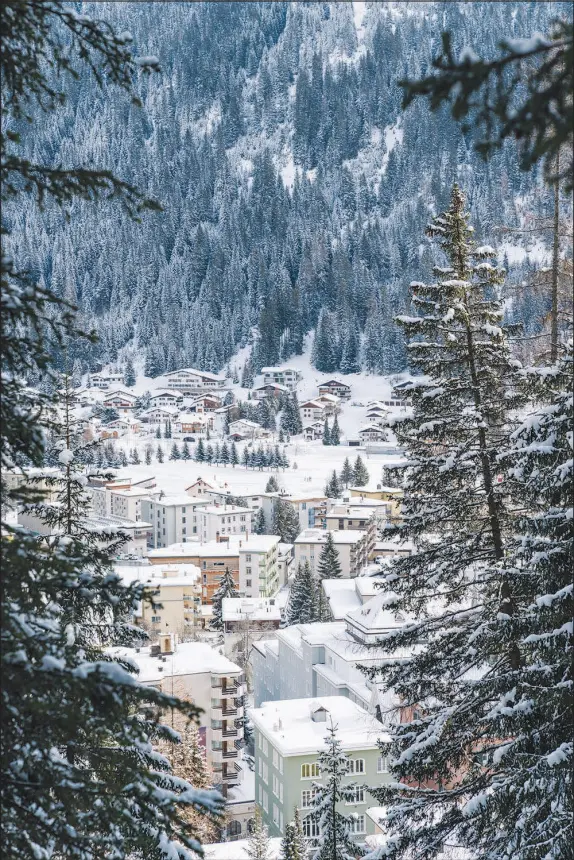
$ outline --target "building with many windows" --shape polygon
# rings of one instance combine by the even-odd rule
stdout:
[[[273,597],[280,588],[278,560],[280,537],[275,535],[260,535],[250,534],[247,540],[240,545],[239,552],[239,589],[242,595],[249,597]]]
[[[308,816],[313,798],[313,783],[322,781],[317,754],[323,749],[331,721],[337,728],[337,736],[349,761],[349,772],[344,781],[358,783],[354,801],[340,803],[340,812],[345,815],[353,815],[352,832],[357,843],[364,844],[367,834],[374,833],[374,823],[366,815],[367,808],[373,805],[373,799],[361,785],[365,783],[372,785],[390,780],[387,762],[380,752],[377,741],[391,742],[378,720],[344,697],[322,697],[264,702],[260,708],[250,709],[249,714],[254,728],[255,754],[255,798],[261,809],[263,819],[272,837],[284,835],[285,825],[292,819],[294,807],[300,808],[304,835],[310,839],[318,835],[316,823]]]
[[[246,537],[252,530],[252,520],[253,510],[248,507],[242,507],[230,504],[207,504],[200,511],[198,517],[198,523],[201,527],[200,534],[203,541],[216,540],[221,537],[238,535]]]
[[[208,503],[204,500],[191,498],[185,494],[158,497],[153,499],[142,499],[141,504],[142,516],[153,525],[150,543],[152,548],[167,547],[172,544],[199,540],[201,533],[202,520],[200,519],[201,513]]]
[[[339,556],[343,577],[356,577],[362,573],[368,563],[371,551],[374,547],[375,537],[371,530],[345,529],[341,530],[337,529],[329,532],[332,537]],[[309,562],[313,573],[317,573],[317,567],[328,534],[326,530],[309,528],[301,532],[294,542],[294,561],[296,570],[299,563]]]

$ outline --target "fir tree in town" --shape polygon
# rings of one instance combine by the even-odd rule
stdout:
[[[324,423],[322,441],[322,445],[328,446],[332,444],[331,440],[331,436],[327,417],[326,416]]]
[[[417,621],[395,632],[392,650],[409,648],[424,640],[428,646],[392,668],[384,663],[374,674],[401,699],[418,704],[419,718],[396,725],[392,768],[395,781],[409,780],[408,797],[390,786],[373,789],[378,800],[388,806],[394,823],[391,829],[392,857],[429,856],[447,835],[480,856],[539,857],[537,816],[553,805],[559,770],[553,771],[551,796],[536,799],[537,814],[527,803],[528,785],[511,786],[505,770],[522,760],[526,768],[533,735],[522,734],[537,714],[528,680],[537,670],[526,665],[539,656],[525,637],[529,617],[535,626],[537,583],[528,595],[535,578],[536,554],[529,558],[528,542],[521,546],[522,561],[509,552],[518,524],[512,511],[529,510],[529,499],[511,500],[512,485],[498,479],[504,442],[512,428],[508,411],[520,404],[520,363],[511,358],[496,289],[504,277],[491,246],[476,247],[460,188],[454,186],[448,211],[436,217],[427,232],[438,240],[449,265],[435,268],[435,284],[413,283],[413,305],[418,315],[397,318],[408,336],[411,371],[416,377],[411,386],[412,414],[394,427],[398,441],[408,451],[409,466],[406,473],[403,534],[418,545],[416,553],[393,564],[394,610],[413,613]],[[544,834],[546,856],[558,856],[561,836],[554,830]],[[536,699],[553,676],[545,671],[546,680],[536,687]],[[519,802],[523,802],[516,830],[512,823]],[[543,769],[544,741],[535,754]],[[541,587],[550,595],[556,585],[549,581]],[[545,841],[554,832],[557,851]]]
[[[163,448],[161,444],[158,444],[157,449],[156,455],[158,463],[160,463],[160,464],[164,462],[164,453]]]
[[[336,471],[334,469],[329,480],[326,485],[325,490],[325,494],[328,498],[333,499],[337,499],[341,494],[341,489]]]
[[[176,460],[181,459],[181,455],[177,442],[174,441],[172,445],[169,457],[170,460]]]
[[[131,454],[130,461],[133,465],[138,465],[142,462],[141,461],[137,447],[133,447]]]
[[[305,561],[304,563],[300,563],[290,586],[288,600],[285,612],[285,619],[286,625],[315,622],[317,615],[317,592],[316,583],[309,562]]]
[[[360,487],[365,486],[368,484],[370,476],[368,471],[361,457],[357,455],[353,470],[353,482],[355,486]]]
[[[230,461],[230,454],[229,449],[226,442],[224,441],[221,446],[220,455],[221,462],[225,467]]]
[[[234,468],[239,462],[237,447],[233,440],[230,447],[230,463]]]
[[[265,493],[276,492],[279,490],[279,487],[275,476],[271,475],[268,480],[265,489]]]
[[[152,462],[153,452],[152,446],[148,444],[145,448],[145,464],[149,466]]]
[[[263,822],[259,806],[256,806],[254,820],[253,828],[248,840],[247,853],[248,860],[271,860],[270,845],[267,827]]]
[[[201,851],[200,842],[181,814],[184,806],[220,812],[223,800],[172,777],[167,761],[152,751],[157,739],[173,740],[173,733],[150,713],[175,708],[195,720],[198,709],[137,682],[133,668],[107,651],[110,646],[133,646],[145,638],[128,621],[145,592],[141,584],[126,585],[112,570],[118,535],[95,534],[86,523],[90,500],[86,487],[87,477],[69,419],[69,406],[56,402],[58,381],[51,362],[58,360],[64,365],[72,340],[89,351],[96,339],[82,336],[71,303],[54,295],[37,276],[30,278],[2,253],[2,356],[3,394],[1,408],[2,615],[3,851],[9,857],[161,856]],[[40,115],[43,123],[66,110],[65,85],[94,71],[99,82],[105,78],[107,97],[113,100],[116,85],[130,91],[136,71],[128,38],[115,33],[109,25],[56,5],[7,2],[1,5],[3,120],[2,185],[3,206],[45,203],[57,220],[59,208],[73,209],[78,197],[87,208],[102,196],[113,198],[134,216],[147,206],[134,187],[117,179],[111,172],[35,162],[14,130],[22,120],[33,127]],[[54,496],[46,498],[28,481],[27,468],[43,466],[46,429],[59,439],[59,473],[48,476]],[[52,533],[43,537],[5,521],[5,510],[38,503]],[[24,479],[13,487],[4,479],[7,469]],[[26,384],[27,378],[43,381],[37,387]],[[10,229],[3,210],[3,233]]]
[[[239,597],[239,593],[236,589],[235,582],[231,573],[227,566],[222,577],[219,585],[212,598],[212,619],[210,625],[211,630],[222,632],[224,628],[224,624],[222,614],[222,601],[226,598],[234,598]]]
[[[171,422],[172,421],[168,420],[165,422],[164,429],[164,439],[168,439],[172,438],[172,431]]]
[[[124,369],[123,382],[126,387],[133,387],[136,381],[135,372],[132,360],[128,359],[125,365]]]
[[[244,446],[241,459],[242,465],[246,467],[246,468],[250,466],[250,454],[249,450],[247,446]]]
[[[128,466],[128,459],[126,453],[124,449],[121,449],[119,453],[119,458],[118,456],[120,468],[121,467],[125,467],[124,468]]]
[[[202,790],[210,789],[215,783],[215,777],[207,765],[205,748],[201,743],[197,725],[188,722],[181,726],[177,726],[180,736],[180,743],[170,749],[164,745],[160,745],[160,752],[169,756],[175,776],[187,780],[196,788]],[[203,843],[212,843],[218,839],[220,831],[220,824],[201,815],[194,808],[189,808],[184,811],[185,819],[192,830],[197,833]]]
[[[281,845],[279,860],[306,860],[308,852],[302,829],[299,811],[296,806],[294,814],[294,819],[286,825],[285,832]]]
[[[356,802],[357,783],[345,781],[349,771],[349,758],[342,750],[341,743],[336,734],[337,728],[331,721],[325,738],[326,748],[319,753],[318,762],[323,782],[313,782],[314,794],[311,803],[311,809],[308,814],[316,823],[319,835],[312,840],[311,860],[354,860],[364,854],[360,847],[351,839],[351,815],[345,815],[340,809],[342,804]]]
[[[219,464],[221,461],[221,450],[220,446],[218,442],[216,442],[214,446],[213,461],[214,463]]]
[[[275,503],[273,516],[272,533],[280,536],[283,543],[293,543],[300,531],[300,526],[298,514],[292,504],[284,499],[278,498]]]
[[[195,448],[195,454],[194,458],[196,462],[204,462],[206,459],[206,453],[203,438],[200,437]]]
[[[190,460],[191,458],[191,454],[189,446],[187,440],[184,440],[181,452],[181,459],[186,460]]]
[[[340,482],[346,489],[354,479],[354,471],[351,465],[348,457],[346,457],[341,471],[340,478]]]
[[[155,431],[155,437],[156,439],[160,439],[162,438],[161,427],[158,423],[158,425]]]
[[[205,455],[205,462],[210,463],[210,464],[214,462],[214,452],[213,448],[210,443],[206,446]]]
[[[336,414],[330,432],[330,445],[340,445],[340,430],[338,422],[338,418]]]
[[[255,534],[266,534],[266,529],[267,527],[265,515],[263,508],[259,508],[256,514],[254,521],[254,525],[253,529]]]
[[[338,578],[342,578],[342,570],[339,555],[335,545],[332,532],[328,530],[325,542],[322,548],[319,559],[317,570],[319,580]]]

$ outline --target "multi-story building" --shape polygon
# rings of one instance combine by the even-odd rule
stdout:
[[[271,383],[267,383],[254,389],[253,394],[254,399],[260,401],[269,398],[279,399],[290,390],[286,386],[275,382]]]
[[[302,374],[294,368],[263,367],[261,371],[263,378],[264,384],[276,383],[284,386],[290,390],[295,390],[299,381],[302,377]]]
[[[319,395],[328,394],[332,394],[343,400],[351,399],[351,389],[349,385],[338,380],[331,379],[321,383],[318,387]]]
[[[106,390],[113,386],[121,385],[123,382],[123,374],[121,373],[111,371],[107,373],[93,374],[90,378],[91,387]]]
[[[294,555],[294,548],[293,544],[280,542],[278,546],[277,564],[279,577],[279,587],[282,588],[287,585],[290,577],[293,571]]]
[[[303,402],[300,406],[300,411],[303,422],[310,422],[323,421],[326,415],[329,414],[326,403],[322,403],[317,400],[310,400]]]
[[[131,415],[136,404],[137,396],[128,391],[117,389],[105,395],[103,402],[103,406],[107,408],[112,408],[116,410],[120,416]]]
[[[248,439],[252,440],[263,437],[265,435],[269,435],[260,424],[249,419],[244,418],[240,418],[229,423],[229,435],[231,439],[238,440]]]
[[[379,751],[378,740],[390,742],[390,736],[382,731],[382,726],[375,718],[347,699],[339,696],[322,696],[317,698],[305,698],[264,702],[261,707],[249,710],[255,733],[255,798],[262,811],[263,821],[272,837],[283,836],[286,824],[292,819],[294,807],[300,808],[304,836],[308,839],[319,837],[318,824],[310,815],[314,793],[313,784],[322,782],[323,778],[318,761],[318,753],[324,749],[330,725],[337,726],[337,737],[349,761],[349,770],[343,782],[357,784],[353,801],[338,804],[339,812],[351,817],[351,834],[358,845],[363,845],[367,834],[374,833],[374,822],[365,815],[368,807],[374,803],[364,786],[365,782],[371,785],[390,780],[387,763]]]
[[[179,408],[183,401],[183,396],[181,392],[174,390],[160,389],[150,396],[150,408],[167,406]]]
[[[86,529],[99,533],[106,533],[110,535],[109,539],[98,541],[101,546],[110,544],[119,539],[120,532],[125,539],[123,544],[118,550],[118,557],[129,555],[144,557],[147,553],[147,546],[152,523],[141,520],[137,522],[119,517],[91,515],[85,518],[84,523]],[[46,524],[33,510],[18,512],[18,523],[27,529],[41,535],[54,534],[54,527]]]
[[[278,548],[280,541],[279,536],[250,534],[248,539],[239,546],[239,592],[247,597],[272,597],[276,594],[280,587],[278,563]]]
[[[152,524],[150,546],[154,548],[167,547],[173,544],[199,540],[201,536],[201,512],[207,505],[205,500],[193,499],[186,495],[182,494],[141,500],[141,506],[142,516]]]
[[[153,599],[140,601],[135,613],[135,622],[147,630],[157,633],[173,633],[180,636],[201,627],[201,570],[194,564],[175,564],[135,566],[129,566],[119,563],[113,568],[126,584],[137,581],[147,584]]]
[[[356,530],[368,530],[372,529],[374,538],[378,530],[383,529],[390,524],[389,511],[389,503],[378,500],[361,500],[353,497],[352,501],[348,499],[342,502],[337,502],[328,510],[326,518],[326,526],[328,530]]]
[[[281,495],[281,498],[290,503],[298,513],[301,530],[309,528],[326,528],[326,516],[329,502],[326,496],[303,496]]]
[[[148,554],[148,558],[151,564],[180,563],[187,563],[195,565],[201,569],[201,592],[203,606],[211,605],[213,595],[219,586],[221,578],[227,567],[234,578],[236,588],[239,588],[239,541],[232,542],[223,539],[206,543],[191,542],[174,544],[168,547],[151,550]]]
[[[97,516],[105,516],[118,515],[137,521],[142,519],[141,500],[147,497],[154,498],[158,493],[155,477],[145,478],[134,482],[130,477],[108,480],[96,478],[91,478],[88,485],[88,490],[91,494],[93,514]],[[112,504],[112,496],[117,496],[118,500]],[[120,498],[130,500],[124,505]]]
[[[252,518],[253,512],[251,508],[225,504],[221,505],[213,505],[207,504],[200,510],[198,521],[199,534],[204,542],[218,539],[223,536],[237,535],[246,536],[252,531]]]
[[[185,368],[174,371],[164,374],[165,388],[179,391],[183,394],[190,392],[200,394],[207,390],[216,390],[225,388],[226,382],[225,377],[191,368]]]
[[[403,491],[401,488],[385,486],[381,483],[371,483],[362,487],[350,487],[348,491],[352,505],[355,504],[357,499],[368,503],[369,500],[375,500],[384,502],[388,505],[387,518],[390,523],[395,524],[401,521],[401,504],[403,497]]]
[[[287,699],[325,695],[338,695],[350,699],[363,709],[376,715],[380,702],[380,689],[357,668],[359,664],[363,666],[380,666],[382,661],[409,656],[410,652],[402,650],[390,655],[377,646],[381,636],[405,624],[405,619],[386,606],[386,593],[382,592],[351,610],[345,616],[343,621],[293,625],[277,631],[275,638],[255,643],[251,651],[254,702],[256,706],[267,699]]]
[[[360,575],[368,564],[370,552],[374,546],[374,536],[367,530],[349,529],[328,531],[321,529],[310,529],[303,530],[294,541],[294,562],[296,568],[300,563],[309,562],[313,573],[317,573],[317,568],[322,550],[327,539],[327,534],[331,535],[339,556],[343,577],[354,577]]]
[[[199,719],[205,743],[207,761],[212,768],[218,783],[224,790],[240,781],[242,773],[239,763],[239,753],[243,740],[242,719],[244,715],[242,697],[245,692],[241,668],[208,644],[201,642],[179,642],[174,634],[160,634],[159,644],[145,649],[117,647],[109,650],[113,655],[128,658],[139,667],[139,681],[185,700],[190,700],[201,709]]]

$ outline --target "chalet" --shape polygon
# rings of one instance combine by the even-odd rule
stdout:
[[[387,441],[387,433],[383,428],[374,423],[370,423],[360,428],[359,435],[361,442],[378,441]]]
[[[206,390],[214,389],[215,390],[224,388],[226,384],[225,377],[191,368],[184,368],[179,370],[174,371],[164,374],[165,387],[171,390],[177,390],[183,393],[188,392],[196,392],[200,393]]]
[[[211,493],[219,491],[223,492],[223,487],[215,481],[207,481],[201,477],[198,477],[197,480],[185,489],[186,494],[193,497],[208,495],[211,500]]]
[[[229,416],[229,422],[236,420],[240,417],[240,410],[239,405],[231,404],[229,405],[222,406],[214,410],[212,415],[214,432],[220,434],[224,433]]]
[[[213,423],[211,416],[197,413],[181,413],[178,418],[174,423],[174,429],[181,434],[199,434],[203,433],[208,429],[212,429]]]
[[[162,407],[166,406],[175,407],[180,406],[184,398],[180,391],[161,389],[150,397],[150,407]]]
[[[321,439],[323,435],[324,426],[322,422],[313,422],[303,428],[303,437],[307,440],[311,441]]]
[[[318,403],[323,404],[325,411],[325,415],[335,415],[339,410],[338,405],[340,401],[336,395],[332,394],[323,394],[313,399]]]
[[[123,374],[118,372],[111,372],[107,373],[102,373],[90,375],[91,387],[107,390],[109,388],[123,383]]]
[[[103,406],[107,408],[113,408],[122,416],[130,414],[135,407],[137,399],[135,395],[127,391],[117,389],[109,393],[103,400]]]
[[[290,390],[295,390],[298,382],[302,378],[302,374],[294,368],[263,367],[261,371],[263,378],[264,385],[275,383],[285,386]]]
[[[221,407],[222,403],[221,398],[213,394],[206,394],[192,399],[190,403],[186,407],[186,411],[190,413],[196,413],[200,414],[212,412]]]
[[[253,439],[260,438],[263,434],[263,428],[257,423],[248,419],[241,418],[230,423],[229,428],[229,436],[235,441],[240,441],[244,439]]]
[[[140,432],[142,424],[139,420],[132,418],[120,418],[106,424],[101,427],[100,434],[100,439],[118,438],[129,433],[136,434]]]
[[[303,420],[309,420],[313,422],[323,420],[327,414],[326,407],[325,405],[315,400],[310,400],[300,405],[300,410]]]
[[[367,422],[371,424],[380,424],[384,423],[388,415],[388,409],[378,403],[369,406],[367,410]]]
[[[152,407],[141,414],[140,418],[149,425],[156,426],[164,424],[168,422],[173,422],[178,418],[179,410],[174,407]]]
[[[318,389],[320,395],[327,394],[333,394],[343,400],[348,400],[351,396],[351,390],[350,386],[337,380],[331,379],[319,385]]]
[[[288,387],[279,383],[267,383],[254,389],[253,395],[256,400],[262,400],[268,398],[280,398],[281,396],[289,391]]]

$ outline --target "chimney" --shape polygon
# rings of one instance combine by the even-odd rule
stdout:
[[[173,645],[173,634],[160,634],[160,647],[162,655],[167,655],[172,654],[174,650]]]

